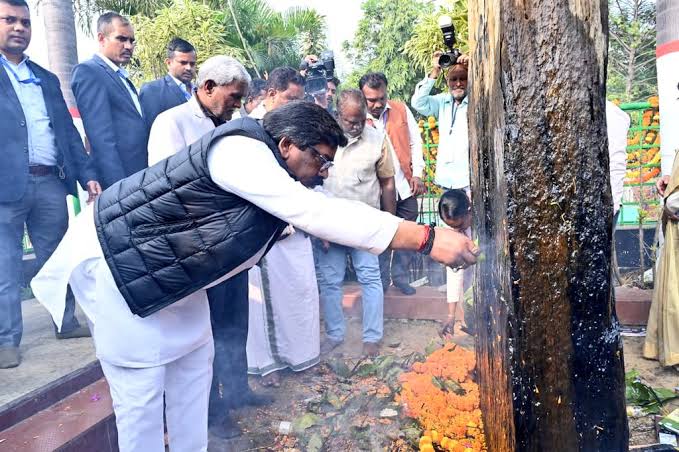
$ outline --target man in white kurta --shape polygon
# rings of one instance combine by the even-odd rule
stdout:
[[[249,270],[249,296],[250,300],[247,348],[248,372],[265,377],[262,383],[275,386],[280,383],[277,371],[287,368],[297,371],[304,370],[318,363],[320,354],[319,301],[311,241],[306,233],[291,227],[285,238],[277,242],[260,264]],[[267,112],[284,105],[303,93],[303,86],[299,84],[301,80],[296,72],[284,68],[274,71],[266,89],[268,96],[248,116],[261,121]]]
[[[199,290],[146,317],[139,317],[132,314],[115,282],[103,255],[95,227],[93,209],[91,205],[76,219],[52,257],[30,284],[36,297],[50,312],[59,327],[62,320],[65,289],[69,283],[91,324],[97,354],[111,389],[121,451],[164,452],[163,431],[163,393],[167,403],[166,416],[171,450],[191,452],[207,450],[207,393],[213,352],[206,290]],[[255,205],[272,215],[323,239],[380,253],[390,245],[414,250],[427,234],[426,227],[402,223],[400,219],[355,202],[330,198],[306,188],[290,176],[289,171],[302,180],[308,180],[311,174],[321,174],[322,161],[332,159],[334,148],[323,143],[314,144],[326,154],[318,156],[295,146],[293,134],[301,132],[291,124],[283,136],[279,126],[276,141],[288,171],[283,168],[270,148],[264,142],[241,136],[228,136],[215,140],[207,151],[207,169],[213,182],[223,190]],[[451,265],[472,264],[478,251],[472,243],[457,234],[437,229],[431,248],[431,257]],[[216,284],[253,266],[266,253],[267,244],[211,285]],[[310,110],[309,115],[328,115],[325,111],[312,105],[300,103],[278,114],[278,126],[293,112]]]
[[[241,100],[250,81],[250,77],[244,67],[235,59],[224,56],[208,58],[201,66],[198,76],[196,93],[188,102],[163,113],[155,120],[149,137],[149,164],[153,164],[176,153],[196,141],[219,125],[231,119],[241,104]],[[229,408],[238,404],[238,400],[244,400],[251,392],[247,383],[247,361],[245,348],[247,339],[247,274],[243,273],[208,292],[215,345],[215,358],[213,364],[213,375],[208,414],[208,424],[211,433],[221,438],[230,438],[240,435],[240,428],[229,415]],[[210,79],[217,82],[214,89],[208,92]],[[225,352],[226,347],[230,349],[229,353]]]

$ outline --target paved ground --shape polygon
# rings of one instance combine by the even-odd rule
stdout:
[[[90,339],[80,339],[61,341],[55,340],[50,316],[34,299],[23,302],[25,333],[21,348],[23,359],[22,365],[16,369],[0,370],[0,410],[9,403],[82,367],[95,360],[93,345]],[[276,450],[283,450],[285,445],[276,442],[281,440],[274,432],[274,426],[281,421],[292,420],[304,414],[305,400],[315,397],[324,389],[318,386],[328,380],[328,366],[317,366],[307,371],[297,374],[289,372],[284,374],[282,387],[274,390],[260,387],[257,377],[250,380],[252,385],[257,391],[269,392],[276,396],[276,401],[272,406],[257,410],[247,409],[235,413],[245,433],[239,440],[228,442],[211,437],[210,451],[272,450],[269,446],[276,444]],[[422,352],[437,335],[438,323],[430,320],[386,320],[385,325],[385,337],[383,353],[399,357],[415,351]],[[644,338],[625,338],[625,359],[627,370],[636,369],[651,386],[670,388],[679,385],[679,372],[672,369],[661,369],[656,362],[641,358],[641,348]],[[358,318],[352,318],[348,323],[348,339],[334,354],[350,360],[358,358],[361,351],[361,326]],[[631,444],[647,444],[655,441],[655,429],[651,417],[630,420]],[[471,339],[459,331],[455,340],[468,347],[473,346]],[[303,444],[294,443],[288,445],[293,450]],[[671,407],[679,407],[679,402],[674,402]]]
[[[9,403],[70,373],[85,366],[95,360],[94,347],[91,338],[60,340],[55,339],[51,318],[48,313],[35,299],[22,302],[24,322],[24,332],[21,346],[22,362],[19,367],[12,369],[0,369],[0,411]],[[79,310],[78,317],[84,324],[84,315]]]

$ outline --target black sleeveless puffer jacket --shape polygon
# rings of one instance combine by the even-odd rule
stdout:
[[[133,313],[144,317],[175,302],[217,280],[256,254],[269,241],[270,247],[285,227],[285,223],[242,198],[223,190],[211,180],[207,162],[207,155],[211,144],[222,136],[243,135],[264,142],[271,149],[280,165],[287,170],[276,145],[271,138],[255,120],[244,118],[224,124],[178,153],[154,165],[116,183],[103,192],[95,204],[95,225],[104,256],[119,290]],[[247,149],[229,149],[229,152],[243,153],[242,158],[247,158]]]

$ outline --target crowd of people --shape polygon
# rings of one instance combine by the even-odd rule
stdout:
[[[366,74],[359,88],[338,92],[339,79],[328,79],[326,95],[309,98],[301,72],[284,66],[270,72],[266,80],[253,79],[239,61],[225,55],[210,56],[198,67],[196,50],[188,41],[176,37],[167,46],[167,75],[137,89],[125,68],[134,56],[135,36],[130,19],[116,13],[105,13],[97,20],[98,53],[73,68],[71,85],[86,137],[87,151],[67,108],[56,76],[30,60],[25,53],[31,38],[31,13],[24,0],[0,0],[0,82],[10,101],[1,104],[12,124],[6,127],[8,162],[4,169],[0,222],[2,257],[0,368],[20,366],[21,317],[20,276],[24,224],[33,243],[40,270],[30,283],[35,296],[51,313],[58,339],[91,336],[113,399],[120,450],[163,451],[165,425],[172,450],[206,450],[208,430],[225,439],[241,433],[229,413],[236,407],[271,403],[271,396],[250,390],[247,372],[262,375],[264,384],[279,385],[278,371],[287,367],[298,372],[318,363],[320,355],[342,342],[344,331],[340,292],[348,252],[364,289],[364,354],[377,355],[382,336],[384,290],[392,283],[405,293],[413,293],[405,275],[405,253],[420,252],[443,264],[461,268],[474,264],[478,250],[468,238],[451,230],[416,224],[417,203],[414,197],[423,191],[421,145],[412,113],[401,103],[387,101],[387,79],[381,74]],[[65,195],[77,195],[77,182],[89,192],[88,205],[69,223]],[[75,318],[75,299],[87,317],[87,328]],[[320,336],[320,310],[326,322],[324,341]]]
[[[26,224],[41,270],[31,283],[35,296],[52,314],[58,339],[93,336],[98,357],[111,390],[121,451],[164,451],[164,425],[173,451],[206,451],[208,432],[226,439],[241,434],[230,413],[237,407],[271,403],[271,396],[250,390],[247,373],[261,375],[264,386],[279,386],[279,370],[304,371],[345,341],[346,326],[342,308],[343,284],[349,256],[362,290],[363,355],[378,356],[383,336],[383,296],[391,285],[407,296],[415,293],[407,272],[414,253],[422,253],[448,266],[446,331],[454,332],[456,313],[470,279],[465,268],[474,263],[479,250],[470,239],[471,213],[467,116],[467,56],[463,56],[444,73],[448,91],[430,94],[442,71],[435,52],[431,70],[417,86],[409,105],[420,114],[438,118],[441,139],[434,182],[445,190],[438,209],[445,227],[417,224],[419,195],[424,194],[422,141],[410,106],[388,98],[388,79],[380,72],[365,73],[357,87],[341,88],[338,78],[328,79],[326,96],[305,98],[305,76],[289,66],[273,69],[265,80],[253,79],[239,60],[223,55],[210,56],[199,67],[195,46],[178,37],[167,45],[167,75],[136,89],[125,68],[135,53],[135,30],[127,17],[109,11],[97,20],[98,53],[74,67],[71,86],[87,139],[87,152],[68,111],[55,75],[31,61],[25,53],[31,38],[30,10],[24,0],[0,0],[0,85],[6,94],[2,127],[8,151],[0,183],[0,369],[19,366],[22,323],[20,297],[21,240]],[[65,195],[77,194],[76,182],[89,192],[88,206],[69,224]],[[89,329],[75,318],[75,299],[87,317]]]

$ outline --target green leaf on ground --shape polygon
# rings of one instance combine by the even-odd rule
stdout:
[[[435,339],[432,339],[429,343],[425,348],[425,356],[429,356],[431,354],[435,351],[441,348],[441,344]]]
[[[664,388],[653,388],[643,382],[638,372],[634,369],[625,374],[626,390],[626,400],[629,405],[638,406],[647,414],[655,414],[659,413],[664,403],[672,399],[679,398],[679,395],[672,390]]]
[[[307,413],[300,417],[296,418],[293,422],[293,431],[298,432],[302,432],[307,429],[313,426],[321,423],[322,421],[320,417],[311,413]]]
[[[343,378],[347,378],[351,375],[351,371],[344,360],[339,358],[334,358],[327,361],[328,364],[335,374]]]
[[[318,433],[314,433],[309,439],[306,446],[306,451],[309,452],[320,452],[323,446],[323,440],[320,434]]]

